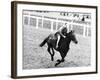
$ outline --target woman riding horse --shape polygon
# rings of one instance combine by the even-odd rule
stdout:
[[[65,23],[65,25],[59,28],[59,29],[55,34],[56,37],[57,35],[57,39],[56,48],[58,48],[59,40],[60,42],[61,37],[66,38],[66,36],[65,36],[67,33],[67,23]]]
[[[65,37],[64,39],[61,35],[60,40],[58,46],[58,48],[56,48],[56,46],[57,40],[55,35],[59,33],[54,34],[50,34],[49,36],[44,39],[44,40],[40,45],[40,47],[44,46],[47,42],[48,47],[47,50],[51,56],[51,59],[53,62],[54,58],[54,53],[55,55],[54,49],[59,52],[61,56],[61,60],[59,59],[58,59],[56,64],[54,65],[56,66],[62,62],[66,61],[65,60],[65,57],[67,54],[70,48],[69,47],[71,41],[72,41],[77,44],[78,42],[76,39],[75,34],[74,36],[74,31],[70,31],[70,32],[63,36],[65,36]],[[51,51],[52,49],[52,53]]]

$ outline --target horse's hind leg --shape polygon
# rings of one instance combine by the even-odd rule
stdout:
[[[54,60],[54,58],[53,58],[55,54],[53,47],[52,49],[51,47],[52,51],[53,54],[52,55],[52,60]]]
[[[54,54],[53,56],[54,53],[52,54],[50,50],[51,48],[48,46],[47,50],[51,56],[51,59],[53,62],[54,58],[53,59]]]

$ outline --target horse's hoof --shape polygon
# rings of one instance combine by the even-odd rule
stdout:
[[[55,67],[57,67],[58,63],[57,64],[56,62]]]
[[[62,62],[57,62],[55,65],[55,67],[61,63]]]
[[[58,62],[60,62],[59,58],[57,61]]]

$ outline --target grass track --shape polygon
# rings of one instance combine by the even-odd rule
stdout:
[[[47,48],[46,44],[45,46],[41,48],[40,46],[39,48],[39,45],[44,39],[46,37],[51,33],[49,30],[36,29],[30,26],[24,26],[23,33],[23,69],[32,69],[47,68],[52,68],[56,67],[54,66],[56,62],[57,59],[61,58],[59,53],[55,51],[56,55],[55,53],[54,59],[55,59],[52,63],[51,58],[49,54],[46,49],[47,49]],[[91,57],[91,55],[90,38],[85,38],[81,36],[77,35],[76,34],[78,42],[78,44],[77,45],[72,42],[71,41],[70,49],[65,59],[65,62],[60,64],[60,65],[57,66],[60,67],[72,67],[85,66],[89,66],[91,61],[90,62],[91,58],[90,55]]]

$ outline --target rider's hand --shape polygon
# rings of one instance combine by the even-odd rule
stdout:
[[[66,36],[62,36],[65,38],[66,38]]]

